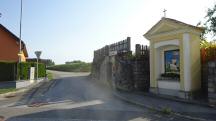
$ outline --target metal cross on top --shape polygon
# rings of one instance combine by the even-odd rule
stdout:
[[[168,10],[164,9],[163,11],[164,13],[164,17],[166,17],[166,11]]]

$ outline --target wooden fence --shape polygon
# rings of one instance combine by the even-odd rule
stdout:
[[[130,43],[131,45],[130,38],[131,37],[126,37],[128,38],[122,41],[116,42],[118,43],[114,43],[110,45],[109,46],[109,52],[110,52],[114,51],[118,53],[127,52],[131,50],[131,49],[130,45],[131,47]]]
[[[143,46],[145,45],[136,44],[136,50],[135,51],[136,57],[144,57],[145,55],[145,57],[149,56],[149,47],[147,45]]]
[[[216,59],[216,48],[210,47],[208,48],[201,48],[201,60],[202,64],[204,64],[210,61],[215,61]]]
[[[101,59],[105,57],[105,56],[109,56],[112,52],[112,54],[116,54],[124,52],[128,52],[131,51],[131,46],[130,48],[131,44],[130,37],[127,37],[127,39],[120,41],[119,42],[104,46],[103,48],[99,49],[94,51],[94,61],[100,60]]]

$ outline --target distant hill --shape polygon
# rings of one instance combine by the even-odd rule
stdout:
[[[91,68],[91,63],[88,63],[80,61],[74,61],[70,62],[66,62],[66,64],[57,65],[48,67],[46,68],[49,70],[63,71],[70,72],[90,72]]]

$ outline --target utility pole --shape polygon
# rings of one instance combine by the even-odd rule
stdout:
[[[21,6],[20,11],[20,27],[19,40],[20,38],[19,45],[19,55],[18,53],[19,57],[19,64],[21,62],[21,58],[22,46],[22,6],[23,8],[22,4],[22,0],[21,0],[21,4],[20,2]]]

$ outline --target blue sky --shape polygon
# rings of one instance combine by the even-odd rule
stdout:
[[[42,52],[41,58],[48,58],[53,60],[58,64],[73,60],[81,60],[91,62],[93,58],[93,51],[104,46],[124,39],[129,35],[132,39],[132,49],[134,49],[134,44],[138,43],[143,44],[148,44],[148,42],[142,35],[158,21],[160,20],[163,15],[163,8],[167,9],[167,17],[179,20],[190,24],[195,25],[206,15],[207,8],[212,7],[216,0],[165,0],[161,1],[157,0],[23,0],[23,21],[22,38],[26,43],[28,51],[30,57],[35,57],[34,51],[39,50],[43,51]],[[2,15],[0,22],[11,31],[18,36],[19,30],[20,0],[0,0],[0,11]]]

